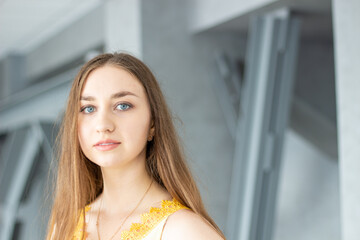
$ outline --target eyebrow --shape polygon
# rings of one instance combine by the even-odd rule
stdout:
[[[115,99],[123,97],[128,95],[138,97],[137,95],[131,92],[127,91],[120,91],[122,92],[115,93],[111,95],[111,99]],[[82,96],[81,95],[80,100],[87,101],[94,101],[95,99],[95,97],[91,96]]]

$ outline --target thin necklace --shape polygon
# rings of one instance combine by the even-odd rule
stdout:
[[[129,215],[126,216],[126,217],[121,224],[117,229],[114,234],[113,234],[109,240],[112,240],[114,237],[119,231],[122,227],[126,221],[135,211],[139,206],[145,197],[149,190],[153,182],[152,180],[149,186],[144,194],[140,200],[137,205],[132,211]],[[100,210],[102,206],[103,197],[102,196],[101,201],[97,216],[96,224],[98,239],[101,240],[100,236],[99,225],[99,220]]]

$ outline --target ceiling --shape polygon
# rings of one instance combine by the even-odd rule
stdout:
[[[0,59],[10,53],[25,53],[42,43],[63,29],[69,24],[103,3],[104,0],[6,0],[0,0]],[[304,29],[308,29],[309,34],[317,34],[322,32],[329,33],[332,27],[331,20],[331,0],[300,0],[278,0],[271,5],[258,10],[261,11],[266,11],[272,8],[287,7],[303,14],[304,14]],[[248,19],[252,12],[238,17],[216,26],[214,26],[214,30],[237,30],[246,29],[248,25]]]
[[[70,23],[79,18],[94,8],[101,4],[102,0],[30,0],[0,0],[0,59],[7,55],[9,53],[26,53],[63,29]]]
[[[301,19],[302,27],[302,31],[304,35],[309,36],[316,37],[323,36],[327,37],[332,36],[332,9],[331,0],[278,0],[270,3],[270,4],[257,8],[242,15],[232,18],[227,21],[212,27],[212,28],[206,30],[217,31],[245,31],[248,29],[249,23],[251,16],[261,14],[281,8],[286,8],[290,10],[295,15]]]

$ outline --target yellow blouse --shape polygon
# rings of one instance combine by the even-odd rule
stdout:
[[[130,230],[121,232],[121,240],[160,240],[164,226],[168,217],[172,214],[179,210],[188,208],[180,203],[176,199],[170,200],[163,200],[161,204],[161,208],[151,207],[149,212],[141,215],[141,223],[132,223]],[[81,216],[78,223],[76,230],[73,236],[72,240],[82,240],[84,236],[84,231],[83,233],[84,225],[83,216]],[[85,213],[90,210],[90,206],[85,206]],[[86,239],[86,232],[85,237]]]

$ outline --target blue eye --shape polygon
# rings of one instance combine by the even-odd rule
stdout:
[[[116,109],[123,111],[129,109],[131,106],[130,105],[125,103],[120,103],[122,104],[118,104],[116,107]]]
[[[92,106],[86,106],[88,107],[84,107],[80,110],[82,111],[80,112],[91,113],[95,111],[95,108]]]

